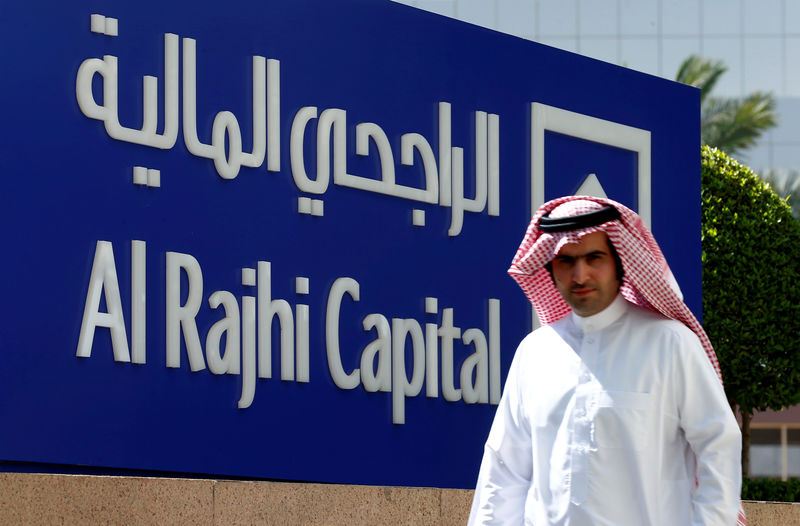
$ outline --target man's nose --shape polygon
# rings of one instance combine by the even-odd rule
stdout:
[[[588,278],[589,271],[590,271],[589,267],[583,258],[577,258],[574,265],[573,270],[573,281],[576,283],[582,284],[586,282]]]

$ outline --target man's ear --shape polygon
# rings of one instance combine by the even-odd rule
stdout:
[[[624,274],[624,270],[621,259],[618,253],[613,244],[609,239],[608,243],[610,250],[612,256],[614,260],[616,268],[616,272],[618,281],[622,282]]]
[[[552,280],[554,285],[556,285],[555,277],[554,276],[552,266],[552,261],[550,261],[545,264],[545,267],[550,275],[551,279]]]

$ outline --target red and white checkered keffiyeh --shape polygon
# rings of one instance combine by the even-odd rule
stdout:
[[[639,306],[659,312],[667,317],[681,322],[697,335],[721,382],[722,378],[718,360],[710,341],[701,325],[683,301],[671,283],[674,279],[666,261],[653,235],[637,214],[623,205],[612,200],[590,196],[567,196],[547,202],[537,210],[518,249],[508,273],[520,286],[532,304],[542,324],[546,325],[565,317],[571,310],[556,287],[545,265],[550,262],[565,244],[576,243],[585,235],[599,231],[606,233],[621,259],[624,272],[620,292],[625,299]],[[539,220],[548,213],[553,218],[570,217],[600,210],[606,206],[612,206],[620,212],[620,218],[599,225],[571,231],[544,233],[539,228]],[[738,526],[746,526],[744,512],[740,508]]]

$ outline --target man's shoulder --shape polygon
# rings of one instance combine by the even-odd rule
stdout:
[[[571,320],[570,314],[569,314],[549,324],[538,327],[527,335],[525,339],[549,338],[557,334],[567,332],[575,329],[574,324]]]
[[[671,334],[685,341],[687,339],[693,341],[698,339],[696,335],[691,329],[681,322],[670,318],[658,312],[629,303],[628,310],[629,319],[632,327],[644,329],[651,333]]]
[[[665,316],[659,312],[639,306],[629,302],[627,302],[627,314],[638,323],[662,325],[675,321]]]
[[[574,329],[569,319],[569,314],[561,319],[546,325],[541,326],[528,333],[519,344],[520,349],[537,346],[542,343],[552,343],[556,340],[561,340],[564,333]]]

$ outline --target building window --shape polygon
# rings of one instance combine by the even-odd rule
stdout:
[[[787,475],[790,477],[800,477],[800,428],[791,428],[787,430]]]
[[[765,424],[751,429],[750,457],[750,475],[754,477],[774,477],[786,480],[790,477],[800,477],[800,428],[795,424],[775,424],[769,425]]]

